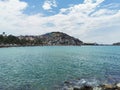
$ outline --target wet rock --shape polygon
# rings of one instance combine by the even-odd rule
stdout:
[[[68,81],[63,82],[66,84],[70,84],[70,82]]]
[[[85,86],[80,89],[81,90],[93,90],[93,87],[91,86]]]
[[[100,87],[94,87],[93,90],[102,90],[102,88]]]
[[[80,87],[78,86],[74,86],[74,89],[72,90],[80,90]]]
[[[120,90],[120,83],[119,83],[117,84],[116,85],[117,89]]]
[[[115,86],[110,84],[106,84],[102,86],[103,90],[115,90]]]
[[[71,84],[71,82],[67,81],[63,82],[66,84]]]
[[[93,87],[91,86],[82,86],[84,87],[79,88],[81,87],[74,87],[74,90],[93,90]]]
[[[66,90],[74,90],[73,87],[71,87]]]

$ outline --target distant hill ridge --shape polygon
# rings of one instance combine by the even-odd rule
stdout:
[[[84,43],[78,39],[73,37],[61,32],[50,32],[52,33],[48,33],[40,36],[40,39],[43,40],[43,44],[50,45],[81,45]]]
[[[119,45],[120,47],[120,42],[116,42],[118,43],[113,43],[113,45]]]
[[[50,46],[55,45],[82,45],[83,43],[82,41],[78,39],[68,35],[62,32],[50,32],[52,33],[47,33],[42,35],[36,36],[18,36],[8,35],[8,36],[4,34],[5,35],[0,35],[0,46],[4,46],[6,45],[10,46],[8,45],[14,46],[12,45],[21,46],[32,46],[39,45],[37,46],[42,45],[52,45]]]

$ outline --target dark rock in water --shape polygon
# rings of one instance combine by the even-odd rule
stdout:
[[[70,84],[70,82],[68,81],[63,82],[66,84]]]
[[[73,90],[93,90],[93,87],[91,86],[86,86],[80,87],[76,86],[76,88],[75,86]]]
[[[80,89],[81,90],[93,90],[93,87],[91,86],[85,86]]]

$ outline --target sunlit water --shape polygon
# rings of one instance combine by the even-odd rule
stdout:
[[[120,47],[118,46],[68,46],[45,46],[41,47],[20,47],[4,48],[0,48],[0,90],[53,90],[67,80],[74,80],[80,78],[80,79],[84,78],[87,79],[92,78],[100,80],[106,82],[116,82],[120,81]]]

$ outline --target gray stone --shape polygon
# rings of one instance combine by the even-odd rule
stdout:
[[[71,87],[66,90],[75,90],[73,89],[75,88]]]
[[[102,90],[102,88],[100,87],[94,87],[93,90]]]
[[[74,89],[72,90],[80,90],[80,87],[78,86],[74,86]]]
[[[120,88],[120,84],[119,82],[116,86],[119,90]]]
[[[114,90],[115,88],[115,86],[111,84],[105,84],[102,86],[103,90]]]

